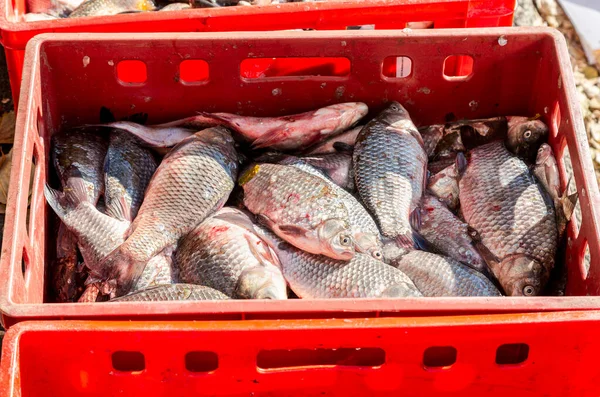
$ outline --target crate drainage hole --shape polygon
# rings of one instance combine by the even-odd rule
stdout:
[[[468,78],[472,74],[474,61],[472,57],[467,55],[453,55],[446,58],[444,62],[443,71],[444,77],[448,80],[463,80]]]
[[[528,357],[529,349],[529,345],[521,343],[515,344],[505,344],[498,347],[496,353],[496,364],[503,365],[513,365],[522,363],[526,361]]]
[[[424,352],[423,357],[423,363],[426,369],[431,369],[448,368],[456,362],[457,356],[457,351],[455,347],[449,346],[435,346],[427,348]]]
[[[147,68],[145,63],[141,61],[137,60],[123,60],[118,63],[116,67],[116,71],[117,77],[120,82],[124,84],[142,84],[146,82],[147,78]]]
[[[380,348],[341,348],[337,349],[305,349],[283,350],[263,350],[258,353],[257,358],[257,367],[264,370],[293,367],[322,366],[345,366],[368,367],[377,367],[385,364],[385,351]]]
[[[349,58],[321,57],[308,57],[304,58],[296,57],[288,58],[252,58],[244,59],[240,65],[240,74],[243,79],[264,79],[286,77],[308,77],[312,76],[327,77],[345,77],[350,75],[351,64]]]
[[[207,62],[203,60],[195,59],[191,59],[182,61],[179,66],[179,73],[180,81],[185,84],[189,84],[200,83],[208,81],[209,77],[209,66]]]
[[[382,73],[385,77],[394,78],[404,78],[409,77],[412,73],[412,61],[409,57],[403,56],[391,56],[385,58],[383,64],[382,69]]]
[[[140,352],[130,351],[117,351],[112,354],[112,365],[115,370],[125,372],[139,372],[145,370],[145,359],[144,355]]]
[[[188,352],[185,356],[185,366],[188,371],[193,372],[210,372],[216,370],[218,367],[218,356],[216,353],[207,351],[194,351]]]

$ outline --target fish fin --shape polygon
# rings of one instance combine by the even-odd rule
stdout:
[[[471,226],[467,226],[467,232],[472,241],[475,243],[481,242],[481,237],[478,231],[472,227]]]
[[[261,244],[257,245],[256,241],[252,241],[250,236],[246,235],[245,237],[249,247],[254,256],[258,259],[260,263],[264,265],[268,265],[273,264],[281,268],[281,265],[279,259],[274,253],[266,242],[261,239]]]
[[[146,266],[149,259],[138,259],[131,256],[128,252],[125,242],[114,250],[99,263],[94,273],[101,281],[103,285],[112,287],[105,294],[113,296],[121,296],[129,292],[136,283]]]
[[[101,124],[102,123],[109,123],[117,121],[112,112],[109,108],[102,106],[100,110],[99,119]]]
[[[425,145],[422,136],[418,130],[419,129],[413,128],[409,128],[409,130],[410,134],[414,137],[423,149],[424,151],[425,149]]]
[[[419,233],[413,231],[413,236],[412,234],[414,245],[414,247],[420,250],[427,251],[432,251],[433,249],[429,244],[427,240]]]
[[[353,154],[354,148],[354,146],[344,142],[334,142],[333,145],[334,150],[339,153],[344,153]]]
[[[414,209],[410,215],[410,222],[411,226],[415,231],[419,231],[422,225],[422,220],[420,207],[418,207]]]
[[[564,192],[560,200],[563,211],[565,217],[567,222],[571,219],[573,213],[578,200],[578,194],[579,193],[575,192],[569,195],[567,195],[573,179],[571,175],[568,181]]]
[[[53,189],[46,184],[44,188],[44,194],[48,203],[61,219],[72,209],[76,208],[80,203],[88,201],[88,197],[83,179],[79,178],[71,178],[63,193],[54,189]]]
[[[307,231],[306,229],[295,225],[279,225],[277,227],[281,233],[285,234],[285,235],[301,237],[306,235]]]
[[[482,258],[486,263],[491,270],[497,265],[501,263],[501,260],[495,255],[480,241],[474,241],[473,244],[476,249],[479,253]]]
[[[414,238],[414,234],[411,232],[407,232],[409,233],[398,235],[395,239],[396,243],[399,247],[404,248],[413,249],[416,245]]]
[[[132,222],[133,221],[131,211],[131,207],[129,203],[127,203],[125,196],[121,195],[117,200],[112,200],[110,205],[106,205],[106,214],[112,217],[120,220]]]
[[[259,149],[269,147],[282,142],[287,138],[288,134],[288,129],[278,130],[278,131],[274,133],[270,131],[262,135],[253,141],[251,145],[252,149]]]
[[[467,168],[468,163],[466,157],[463,152],[458,152],[456,156],[455,163],[456,169],[459,176],[459,178],[463,176]]]

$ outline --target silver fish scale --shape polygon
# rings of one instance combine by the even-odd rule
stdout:
[[[132,288],[131,292],[139,291],[152,286],[178,283],[178,279],[177,270],[173,268],[173,253],[175,246],[169,247],[148,261],[140,277]]]
[[[400,270],[409,276],[425,297],[457,296],[501,296],[501,294],[491,281],[484,275],[453,259],[423,251],[411,251],[394,264]]]
[[[233,298],[241,273],[247,269],[266,266],[255,255],[249,244],[256,245],[256,249],[260,249],[259,244],[266,248],[265,243],[255,235],[244,228],[225,221],[213,218],[208,218],[193,230],[180,241],[175,257],[176,265],[179,269],[180,280],[187,283],[200,284],[214,288]]]
[[[475,268],[482,269],[486,268],[485,263],[472,244],[472,240],[468,233],[468,225],[459,219],[442,203],[436,197],[430,196],[424,196],[421,208],[421,225],[418,231],[423,238],[437,251],[442,254],[469,265]]]
[[[354,196],[338,186],[320,171],[311,165],[306,163],[303,159],[297,157],[297,160],[288,164],[291,165],[303,171],[319,177],[328,183],[333,188],[337,190],[336,193],[340,195],[348,211],[350,225],[353,234],[356,233],[367,233],[375,236],[377,240],[381,240],[380,232],[375,222],[371,216],[362,205],[358,201]]]
[[[402,272],[366,254],[356,253],[353,259],[346,262],[304,252],[293,247],[278,254],[282,263],[283,273],[291,288],[301,298],[360,298],[379,297],[386,289],[396,285],[404,286],[405,290],[404,296],[421,296],[411,280]]]
[[[243,184],[244,192],[244,203],[249,210],[255,214],[265,215],[278,224],[296,225],[309,230],[314,230],[323,222],[330,219],[338,219],[344,221],[349,228],[349,215],[341,196],[337,193],[343,189],[335,189],[327,182],[323,178],[310,174],[291,166],[272,164],[261,164],[254,167],[259,168],[255,176]]]
[[[532,257],[548,268],[553,267],[556,250],[557,230],[553,206],[545,202],[541,190],[524,162],[507,151],[502,142],[495,142],[472,149],[467,171],[460,181],[460,200],[465,221],[478,231],[485,246],[500,259],[512,254],[522,254]]]
[[[120,205],[121,198],[130,206],[131,218],[135,219],[144,197],[146,188],[157,167],[157,163],[152,154],[149,150],[140,146],[134,137],[124,131],[115,130],[111,133],[110,142],[105,161],[105,203],[109,215],[114,216],[118,213],[114,208]]]
[[[149,185],[137,218],[132,226],[134,231],[125,243],[120,247],[122,251],[127,251],[139,260],[151,258],[167,246],[172,244],[224,204],[234,186],[234,181],[237,175],[237,157],[231,136],[211,130],[202,131],[187,139],[171,151],[156,171]]]
[[[85,262],[88,267],[92,268],[102,260],[125,240],[125,235],[129,227],[130,223],[126,221],[120,221],[111,217],[101,213],[90,202],[81,202],[75,209],[68,211],[64,217],[63,222],[73,231],[77,238],[81,253]]]
[[[412,233],[409,220],[410,213],[417,205],[422,195],[427,156],[418,141],[409,132],[401,132],[386,128],[381,122],[367,125],[361,132],[354,153],[354,160],[355,178],[357,189],[364,204],[374,214],[383,235],[391,238]]]
[[[222,293],[206,286],[183,284],[173,284],[171,285],[163,285],[152,287],[139,291],[117,298],[111,300],[111,302],[152,301],[175,301],[198,300],[224,300],[229,298]]]
[[[91,131],[67,131],[54,135],[52,138],[53,149],[52,154],[53,162],[63,188],[67,187],[69,179],[75,177],[80,177],[83,179],[87,189],[89,201],[96,205],[99,198],[104,191],[104,178],[103,169],[104,161],[107,151],[108,143],[104,137]]]

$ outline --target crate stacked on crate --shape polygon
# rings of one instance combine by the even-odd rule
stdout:
[[[34,38],[29,45],[18,118],[12,183],[0,267],[0,305],[4,325],[9,327],[0,381],[10,395],[37,395],[41,383],[52,393],[102,395],[117,390],[126,394],[204,393],[230,395],[259,394],[391,394],[401,390],[415,395],[441,393],[456,394],[583,394],[599,373],[589,363],[598,321],[600,261],[599,196],[563,37],[551,29],[486,28],[465,30],[293,32],[247,33],[49,34]],[[394,99],[405,105],[417,125],[444,123],[450,113],[457,119],[473,119],[505,115],[539,116],[550,128],[549,143],[558,157],[562,188],[567,184],[567,169],[572,168],[583,217],[569,223],[563,261],[568,271],[566,297],[404,298],[269,301],[256,300],[156,302],[47,303],[48,274],[55,238],[42,188],[50,176],[50,138],[61,130],[97,122],[99,109],[107,106],[119,120],[134,113],[147,113],[152,125],[196,114],[200,110],[208,112],[232,112],[252,116],[275,116],[297,113],[337,103],[355,101],[366,102],[373,116]],[[202,66],[200,71],[183,71],[183,62],[191,60]],[[31,199],[21,186],[28,186],[34,168]],[[590,256],[589,269],[583,264],[586,251]],[[48,364],[44,371],[37,371],[40,361]],[[550,359],[548,349],[555,347],[556,357]],[[567,337],[575,332],[581,337],[575,341]],[[42,351],[36,346],[48,340]]]

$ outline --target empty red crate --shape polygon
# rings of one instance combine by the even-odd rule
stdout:
[[[180,11],[66,19],[48,21],[22,22],[19,17],[32,10],[26,10],[26,0],[0,0],[0,37],[5,50],[14,101],[17,107],[20,88],[25,46],[30,39],[41,33],[68,32],[78,33],[87,32],[188,32],[260,31],[294,29],[344,30],[349,26],[373,25],[377,29],[396,29],[406,27],[409,22],[433,22],[433,28],[449,28],[503,26],[511,26],[517,0],[331,0],[320,2],[276,4],[267,6],[210,8]],[[50,4],[50,0],[39,0],[38,5],[41,11]]]
[[[175,396],[433,396],[596,396],[600,377],[600,369],[596,363],[599,348],[600,313],[592,311],[559,313],[441,317],[316,320],[194,322],[24,322],[10,329],[5,335],[0,372],[0,395],[13,397],[94,396],[101,397],[119,395],[136,397]]]
[[[6,326],[25,319],[136,319],[204,319],[348,317],[357,316],[396,316],[410,314],[540,311],[600,307],[600,291],[599,196],[564,39],[557,31],[545,28],[491,28],[479,29],[413,31],[236,33],[218,34],[72,34],[39,36],[29,45],[19,114],[17,122],[12,172],[0,270],[0,306]],[[198,110],[236,112],[247,115],[270,116],[296,113],[344,101],[364,101],[374,115],[393,99],[404,104],[418,125],[443,122],[452,113],[457,119],[513,115],[539,115],[551,126],[550,142],[560,160],[559,167],[565,184],[565,158],[571,158],[583,219],[570,222],[565,259],[568,269],[567,297],[507,298],[482,298],[252,301],[64,304],[44,303],[47,268],[50,264],[56,234],[46,221],[50,210],[45,203],[42,188],[47,178],[51,135],[64,128],[97,122],[101,106],[109,107],[118,119],[137,112],[148,112],[151,125],[195,114]],[[390,56],[410,65],[410,73],[401,68],[401,77],[386,77],[382,72]],[[31,168],[35,166],[30,212],[27,207]],[[181,65],[192,60],[200,66],[183,72]],[[583,260],[586,252],[592,257],[588,271]],[[443,67],[449,58],[458,67]],[[303,58],[307,58],[306,71],[302,76]]]

